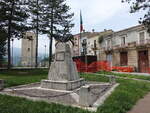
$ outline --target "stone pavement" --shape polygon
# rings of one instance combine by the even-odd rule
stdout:
[[[135,106],[131,109],[132,110],[127,113],[150,113],[150,93],[148,94],[144,97],[144,98],[139,100]]]

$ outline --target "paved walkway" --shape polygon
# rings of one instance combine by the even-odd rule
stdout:
[[[142,76],[150,76],[150,74],[148,73],[144,73],[132,72],[128,73],[130,72],[121,72],[111,71],[114,73],[123,74],[128,74],[135,75],[139,76],[137,75]]]
[[[134,80],[146,82],[150,82],[150,80],[145,80],[141,79],[131,78],[125,77],[115,76],[115,78],[125,79],[130,80]],[[105,76],[108,77],[112,76],[113,75],[108,75],[95,73],[89,73],[87,74],[92,74]],[[150,113],[150,112],[149,111],[149,113]]]
[[[150,113],[150,93],[148,94],[144,97],[144,98],[139,100],[135,106],[134,105],[133,109],[130,109],[132,110],[127,113]]]

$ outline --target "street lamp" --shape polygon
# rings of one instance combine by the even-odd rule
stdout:
[[[45,68],[46,66],[46,47],[48,46],[44,45],[45,49]]]
[[[83,51],[84,58],[86,66],[86,73],[88,69],[87,68],[88,64],[87,53],[88,46],[87,45],[87,39],[84,39],[82,43]]]
[[[12,63],[11,63],[13,67],[13,45],[14,39],[13,38],[11,39],[12,43]]]

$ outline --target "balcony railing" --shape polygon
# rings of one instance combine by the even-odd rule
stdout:
[[[110,51],[114,48],[112,46],[108,46],[103,48],[105,49],[104,50],[106,51]]]
[[[136,41],[135,41],[128,43],[118,45],[105,47],[102,48],[103,51],[108,51],[117,49],[121,49],[133,47],[138,47],[150,45],[150,39],[144,39],[146,40]]]
[[[146,40],[141,40],[136,43],[136,46],[144,46],[148,44],[150,44],[150,39],[144,39]]]
[[[122,48],[128,47],[128,43],[123,44],[119,45],[121,49]]]

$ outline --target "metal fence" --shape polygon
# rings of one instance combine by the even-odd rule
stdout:
[[[30,58],[32,57],[14,57],[12,58],[11,59],[11,66],[14,67],[35,67],[35,57]],[[40,57],[38,57],[38,67],[48,67],[49,65],[48,59]],[[6,58],[2,59],[0,59],[0,68],[6,68],[8,63],[8,59]]]

